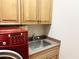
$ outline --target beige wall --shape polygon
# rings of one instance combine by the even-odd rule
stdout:
[[[51,37],[57,38],[61,40],[61,44],[60,55],[60,59],[79,59],[79,0],[53,0],[53,4],[54,2],[53,7],[53,16],[51,16],[55,18],[53,18],[54,22],[53,20],[52,23],[51,29],[49,35]]]
[[[28,29],[29,34],[28,32],[29,36],[32,36],[34,32],[36,36],[43,35],[47,35],[49,31],[50,27],[50,25],[28,25],[24,27],[27,29]]]

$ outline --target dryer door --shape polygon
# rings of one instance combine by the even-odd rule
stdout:
[[[23,59],[23,57],[21,55],[14,51],[8,50],[0,50],[0,59]]]

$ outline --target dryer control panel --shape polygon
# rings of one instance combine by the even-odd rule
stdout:
[[[1,30],[0,33],[1,31],[0,36],[0,46],[13,46],[17,45],[28,44],[27,42],[28,40],[28,31],[27,31],[23,29],[24,30],[20,29],[10,29],[6,30]],[[10,31],[9,32],[9,30],[10,30]]]
[[[27,41],[26,40],[25,37],[26,39],[26,34],[24,33],[14,33],[12,34],[8,34],[9,39],[10,37],[10,42],[12,45],[23,44]]]

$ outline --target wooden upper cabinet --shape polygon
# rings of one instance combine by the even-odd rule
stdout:
[[[21,0],[22,4],[21,5],[21,13],[22,17],[21,15],[22,21],[22,23],[27,24],[39,24],[37,23],[42,24],[50,24],[51,22],[51,12],[52,14],[51,9],[51,0]]]
[[[52,14],[51,9],[51,2],[53,1],[49,0],[39,0],[39,15],[41,23],[49,23],[47,24],[51,23],[51,12]]]
[[[51,21],[51,0],[0,0],[0,25],[1,23],[6,24],[4,23],[9,24],[7,23],[12,24],[16,24],[14,23],[21,24],[39,24],[37,23],[42,24],[49,24]]]
[[[19,10],[20,12],[19,8],[20,9],[19,5],[20,7],[19,3],[20,5],[20,0],[1,0],[1,4],[2,14],[2,18],[1,23],[19,23],[20,17],[20,13]]]
[[[23,16],[22,23],[29,24],[36,24],[37,23],[37,19],[36,6],[36,0],[22,0],[22,5],[21,9],[22,7],[22,12]]]

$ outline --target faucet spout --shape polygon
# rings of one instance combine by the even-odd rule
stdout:
[[[32,37],[33,41],[37,40],[35,38],[35,33],[33,33]]]
[[[40,38],[40,37],[35,35],[35,33],[33,33],[32,38],[33,41],[41,39]]]

